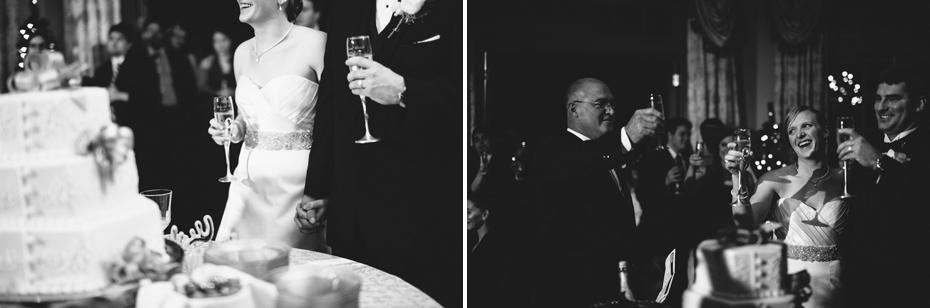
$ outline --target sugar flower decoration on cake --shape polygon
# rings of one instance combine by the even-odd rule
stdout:
[[[145,241],[138,237],[132,239],[127,245],[118,261],[110,265],[110,277],[112,282],[119,284],[130,283],[145,279],[149,279],[155,281],[164,281],[179,270],[178,264],[174,262],[166,262],[159,254],[154,251],[147,249]]]
[[[398,0],[389,5],[391,10],[394,12],[393,16],[400,16],[401,19],[388,36],[389,38],[398,31],[401,26],[407,24],[411,24],[428,13],[428,9],[424,10],[424,5],[431,0]]]
[[[97,163],[101,176],[101,180],[112,182],[115,170],[118,166],[127,160],[129,152],[133,148],[134,138],[132,130],[127,127],[120,127],[112,123],[103,127],[97,132],[85,132],[77,142],[77,152],[83,154],[91,154]]]

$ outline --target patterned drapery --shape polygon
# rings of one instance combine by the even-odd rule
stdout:
[[[64,42],[67,49],[63,50],[70,61],[82,61],[88,66],[88,74],[92,74],[95,67],[105,60],[105,50],[104,45],[107,40],[110,26],[120,22],[120,1],[104,0],[66,0],[64,4],[64,11],[65,25]]]
[[[20,6],[27,5],[21,1],[17,0],[2,0],[2,12],[0,12],[0,79],[2,84],[0,93],[5,93],[9,91],[6,85],[7,78],[13,73],[18,62],[17,41],[20,37],[18,31],[19,25],[17,16]]]
[[[780,38],[784,44],[795,45],[799,44],[810,38],[815,38],[817,33],[822,10],[822,1],[818,0],[776,0],[772,2],[773,4],[773,20]]]
[[[718,47],[723,47],[727,40],[732,36],[735,18],[733,4],[732,0],[695,0],[694,2],[697,18],[701,25],[700,30],[712,43]]]
[[[776,116],[779,121],[794,107],[802,105],[810,106],[825,112],[827,106],[822,97],[824,82],[822,56],[823,48],[822,37],[818,37],[803,45],[788,49],[778,48],[775,55],[775,91],[774,95]]]
[[[742,111],[737,101],[737,90],[736,69],[734,55],[723,49],[707,46],[703,37],[696,29],[692,29],[692,21],[688,21],[687,53],[688,64],[688,119],[693,123],[692,140],[699,140],[699,126],[706,118],[718,118],[731,127],[738,127],[742,125]]]
[[[820,25],[822,13],[822,0],[774,0],[772,17],[778,34],[778,46],[775,56],[775,85],[774,92],[776,116],[780,121],[786,113],[796,106],[805,105],[813,107],[826,113],[828,106],[822,97],[824,84],[823,67],[823,49],[824,39]]]

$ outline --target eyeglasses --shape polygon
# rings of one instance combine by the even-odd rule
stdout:
[[[571,102],[574,103],[588,103],[593,104],[593,105],[596,109],[613,108],[614,104],[613,106],[614,101],[612,99],[608,99],[604,98],[605,99],[599,99],[592,102],[576,101]]]

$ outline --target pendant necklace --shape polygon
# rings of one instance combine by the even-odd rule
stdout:
[[[813,171],[810,177],[809,175],[807,181],[815,186],[813,187],[816,188],[818,187],[818,183],[826,177],[830,172],[830,166],[826,164],[827,170],[823,175],[816,179],[816,181],[811,181],[811,177],[813,176]]]
[[[260,57],[282,42],[287,36],[293,28],[294,25],[293,22],[285,34],[275,43],[260,53],[258,52],[257,47],[257,37],[253,42],[253,50],[255,54],[255,62],[259,64],[260,58]]]

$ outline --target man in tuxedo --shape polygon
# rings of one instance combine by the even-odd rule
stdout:
[[[926,218],[930,216],[930,207],[926,206],[926,193],[930,187],[930,133],[923,121],[927,104],[927,82],[922,75],[912,68],[892,67],[881,74],[875,96],[874,109],[879,129],[883,134],[883,142],[871,143],[853,129],[841,129],[838,133],[851,135],[851,140],[839,144],[837,151],[841,160],[854,160],[866,170],[856,175],[857,168],[850,173],[850,186],[857,180],[868,180],[866,189],[850,189],[855,196],[849,223],[854,236],[850,241],[854,248],[848,261],[854,262],[850,293],[854,299],[849,302],[862,307],[896,307],[919,306],[926,303],[926,290],[930,289],[930,264],[922,254],[921,245],[926,239]]]
[[[461,85],[462,15],[461,6],[451,2],[428,0],[414,10],[401,6],[395,15],[392,5],[376,0],[347,0],[333,3],[328,16],[325,62],[314,128],[314,139],[308,167],[304,201],[297,208],[295,220],[303,231],[312,232],[328,217],[327,240],[334,254],[364,263],[398,276],[425,292],[444,306],[461,306],[461,222],[462,216],[461,181],[463,177],[461,165],[462,90]],[[374,60],[357,57],[346,59],[346,38],[361,35],[370,36]],[[360,95],[365,96],[370,133],[381,141],[363,144],[356,143],[366,132]],[[350,71],[350,66],[359,66],[360,70]]]
[[[537,183],[544,209],[539,258],[540,264],[537,293],[540,305],[552,307],[585,307],[600,302],[617,299],[619,295],[618,261],[634,261],[639,246],[634,235],[635,229],[634,213],[629,188],[621,175],[624,168],[631,168],[632,152],[646,137],[652,136],[661,125],[661,113],[651,108],[637,110],[627,124],[619,130],[614,129],[614,107],[618,108],[607,85],[597,79],[585,78],[576,81],[569,86],[563,101],[567,119],[567,131],[545,139],[538,148],[539,158]]]
[[[93,78],[86,78],[83,83],[84,86],[91,86],[107,88],[109,93],[113,115],[117,123],[126,126],[130,121],[130,115],[127,114],[126,105],[129,97],[128,90],[128,76],[120,74],[128,52],[132,44],[129,40],[131,36],[131,29],[125,24],[121,23],[111,26],[109,31],[108,40],[105,46],[109,57],[108,61],[103,62],[95,69]]]

